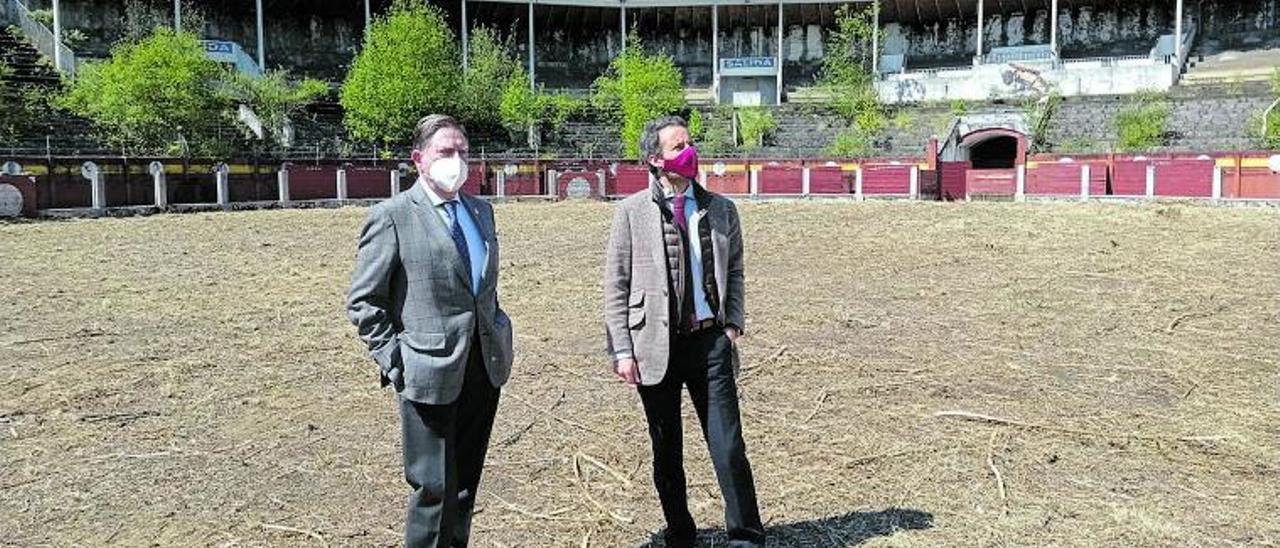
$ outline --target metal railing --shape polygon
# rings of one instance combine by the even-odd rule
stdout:
[[[984,55],[984,64],[1001,64],[1011,62],[1053,61],[1054,57],[1052,50],[1047,46],[1035,46],[1027,47],[1000,48]]]
[[[966,65],[965,66],[943,67],[904,70],[900,72],[886,74],[885,76],[893,76],[897,75],[906,76],[923,76],[936,77],[943,76],[968,77],[973,67]]]
[[[56,70],[68,76],[74,76],[77,66],[77,59],[73,51],[64,44],[55,41],[53,32],[42,23],[34,18],[31,11],[22,0],[0,0],[6,4],[7,11],[12,12],[16,18],[19,26],[38,51],[52,61],[57,60]]]
[[[1107,57],[1092,57],[1063,59],[1059,62],[1064,65],[1096,63],[1103,67],[1108,67],[1124,65],[1133,65],[1154,64],[1155,60],[1150,56],[1109,56]]]

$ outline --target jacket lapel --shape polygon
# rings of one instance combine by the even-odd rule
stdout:
[[[662,202],[663,197],[661,188],[655,180],[651,185],[652,201],[644,203],[640,213],[641,227],[651,243],[650,250],[653,264],[660,266],[664,269],[667,268],[665,242],[661,214]]]

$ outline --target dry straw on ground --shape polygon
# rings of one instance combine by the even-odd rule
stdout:
[[[1275,386],[1280,333],[1280,214],[1264,209],[1057,204],[743,203],[746,234],[749,321],[741,380],[747,441],[773,546],[1274,545],[1280,541],[1280,417]],[[256,212],[0,225],[0,545],[393,546],[398,540],[404,496],[394,404],[341,314],[361,209]],[[516,372],[504,391],[475,522],[477,546],[620,546],[644,542],[661,527],[642,415],[635,395],[612,380],[604,368],[599,282],[609,204],[508,204],[497,208],[504,247],[501,296],[519,332]],[[721,502],[703,443],[690,414],[686,432],[691,505],[709,543],[723,544]]]

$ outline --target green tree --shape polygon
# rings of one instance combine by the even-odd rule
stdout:
[[[826,55],[816,83],[831,99],[831,108],[849,124],[828,151],[838,155],[862,155],[871,151],[875,135],[883,131],[888,123],[888,117],[878,95],[872,70],[873,38],[877,32],[872,9],[855,10],[853,5],[842,5],[836,12],[836,28],[829,36]]]
[[[741,139],[741,148],[745,151],[753,151],[763,146],[764,137],[775,129],[777,124],[772,112],[762,107],[740,108],[737,113],[739,132]]]
[[[0,120],[0,136],[6,143],[15,140],[19,129],[19,124],[23,122],[24,115],[21,98],[16,86],[12,85],[9,79],[14,73],[13,69],[5,63],[5,59],[0,58],[0,111],[7,113]]]
[[[250,108],[261,124],[264,135],[268,142],[267,148],[286,142],[284,131],[290,120],[308,104],[329,92],[329,85],[322,81],[308,78],[298,81],[291,80],[286,71],[270,71],[257,78],[244,73],[230,73],[223,88],[231,107],[228,113],[235,118],[238,105],[244,105]]]
[[[1263,144],[1267,149],[1280,149],[1280,108],[1272,111],[1271,115],[1266,121],[1262,136]],[[1277,97],[1276,101],[1280,101],[1280,69],[1277,69],[1271,78],[1273,94]]]
[[[1124,152],[1134,152],[1147,151],[1163,145],[1167,128],[1172,112],[1171,106],[1163,95],[1156,93],[1139,93],[1131,98],[1128,102],[1116,115],[1114,120],[1117,136],[1117,148]]]
[[[646,54],[638,36],[634,33],[628,38],[625,50],[612,61],[608,70],[593,83],[591,101],[593,105],[622,127],[620,137],[624,146],[624,155],[635,160],[639,155],[639,140],[645,123],[654,118],[683,112],[686,108],[682,74],[670,56],[663,53]]]
[[[94,122],[96,130],[106,142],[127,152],[153,153],[169,149],[184,138],[198,151],[215,145],[213,136],[224,105],[217,91],[225,70],[206,56],[204,49],[194,35],[160,27],[149,38],[134,42],[124,42],[114,48],[108,60],[88,63],[55,104]]]
[[[389,12],[375,20],[366,35],[362,49],[355,59],[340,92],[340,102],[345,111],[344,125],[356,140],[388,144],[407,142],[418,119],[429,112],[450,112],[455,108],[462,75],[454,35],[439,7],[426,5],[419,0],[396,0]]]
[[[548,93],[542,88],[532,89],[527,74],[518,69],[515,75],[509,79],[502,95],[499,113],[502,124],[514,135],[525,134],[528,146],[536,147],[543,131],[556,131],[571,117],[585,107],[584,102],[569,95]]]
[[[495,30],[485,27],[478,27],[473,30],[469,44],[468,66],[464,72],[459,95],[458,114],[470,126],[494,127],[502,124],[501,107],[508,87],[512,79],[521,75],[521,65],[511,54],[512,44],[509,37],[504,40]]]

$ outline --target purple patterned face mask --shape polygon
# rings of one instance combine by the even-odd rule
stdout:
[[[698,175],[698,159],[696,147],[689,145],[679,155],[671,159],[664,160],[663,170],[676,174],[684,178],[692,181],[697,179]]]

